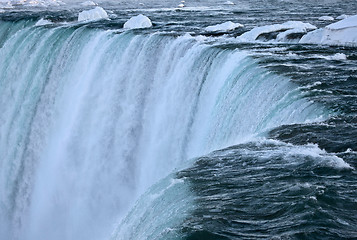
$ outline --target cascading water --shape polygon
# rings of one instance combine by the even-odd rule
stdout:
[[[201,43],[188,36],[175,37],[158,34],[139,35],[132,32],[120,33],[89,28],[85,26],[29,27],[19,28],[20,23],[17,32],[3,36],[0,52],[0,215],[0,238],[5,239],[104,239],[110,237],[116,223],[125,216],[138,197],[153,184],[170,173],[185,160],[256,137],[268,129],[285,124],[316,120],[323,117],[324,113],[321,107],[307,100],[294,84],[259,67],[247,53],[234,49],[212,46]],[[0,31],[4,32],[8,25],[1,22]]]

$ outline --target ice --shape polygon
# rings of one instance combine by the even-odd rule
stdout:
[[[333,17],[329,16],[322,16],[318,18],[318,20],[325,21],[332,21],[335,19]]]
[[[300,41],[300,43],[317,44],[335,45],[344,46],[357,46],[357,15],[355,15],[329,25],[323,28],[321,28],[306,34]]]
[[[182,3],[178,5],[179,8],[183,8],[185,5]]]
[[[307,33],[306,28],[294,28],[283,32],[279,34],[278,35],[276,39],[277,41],[281,42],[288,41],[288,37],[290,34],[303,33]]]
[[[94,21],[102,19],[108,19],[108,17],[107,13],[104,9],[100,7],[96,7],[96,8],[89,10],[80,12],[78,16],[78,21]]]
[[[227,1],[223,4],[228,5],[235,5],[235,3],[231,1]]]
[[[147,17],[141,14],[137,16],[135,16],[131,18],[124,24],[124,28],[129,29],[149,28],[152,27],[152,23],[150,19]]]
[[[261,34],[274,32],[291,30],[292,29],[299,29],[300,32],[303,28],[305,31],[309,30],[313,30],[317,27],[309,23],[305,23],[300,21],[289,21],[281,24],[265,25],[267,26],[256,27],[236,38],[239,40],[245,42],[251,42],[256,40]]]
[[[84,6],[97,6],[98,4],[92,1],[84,1],[86,2],[82,2],[81,5]]]
[[[41,26],[45,25],[52,24],[52,22],[48,20],[42,18],[34,25],[37,26]]]
[[[31,6],[29,7],[34,6],[46,7],[51,6],[57,6],[64,5],[65,3],[59,0],[28,0],[30,1],[24,0],[14,0],[7,2],[10,3],[12,5],[16,5]]]
[[[214,32],[217,31],[228,31],[233,30],[240,27],[245,27],[242,24],[238,23],[233,23],[232,21],[228,21],[223,23],[211,26],[206,27],[205,30],[208,31]]]
[[[338,20],[342,20],[347,18],[351,16],[349,15],[343,14],[335,18]]]

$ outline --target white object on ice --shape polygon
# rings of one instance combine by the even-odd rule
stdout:
[[[150,19],[147,17],[141,14],[137,16],[135,16],[131,18],[124,24],[124,28],[129,29],[147,28],[148,28],[152,27],[152,23]]]
[[[86,2],[82,2],[81,5],[84,6],[97,6],[98,4],[92,1],[84,1]]]
[[[242,24],[238,23],[234,23],[230,21],[228,21],[223,23],[211,26],[206,27],[205,30],[208,31],[214,32],[215,31],[228,31],[233,30],[240,27],[245,27]]]
[[[329,25],[323,28],[318,29],[314,31],[310,32],[303,36],[299,43],[318,44],[334,45],[353,46],[357,46],[357,15],[354,15],[345,19]]]
[[[185,5],[182,3],[178,5],[179,8],[183,8]]]
[[[235,5],[235,3],[231,1],[227,1],[223,4],[228,5]]]
[[[37,26],[41,26],[45,25],[52,24],[52,22],[48,20],[42,18],[34,25]]]
[[[322,16],[318,18],[318,20],[325,21],[332,21],[335,19],[333,17],[329,16]]]
[[[100,7],[96,7],[96,8],[89,10],[80,12],[78,16],[78,21],[94,21],[102,19],[108,19],[108,15],[106,11],[102,8]]]
[[[256,40],[261,34],[274,32],[281,31],[286,31],[292,29],[299,29],[301,32],[301,29],[305,29],[305,31],[309,30],[313,30],[317,27],[309,23],[305,23],[300,21],[289,21],[281,24],[265,25],[267,26],[256,27],[236,38],[239,40],[245,42],[251,42]]]

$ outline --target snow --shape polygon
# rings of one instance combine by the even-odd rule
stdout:
[[[94,21],[102,19],[108,19],[108,17],[107,13],[104,9],[100,7],[96,7],[96,8],[89,10],[80,12],[78,16],[78,21]]]
[[[318,18],[318,20],[325,21],[332,21],[335,19],[333,17],[329,16],[322,16]]]
[[[179,8],[183,8],[185,5],[182,3],[178,5]]]
[[[302,38],[298,43],[319,44],[331,45],[350,46],[357,46],[357,15],[352,16],[327,26],[308,33],[304,36]]]
[[[287,30],[283,32],[278,34],[276,40],[279,42],[283,42],[288,41],[287,36],[288,38],[288,35],[296,33],[305,33],[307,32],[306,28],[292,28],[294,29]]]
[[[48,20],[42,18],[34,25],[37,26],[41,26],[45,25],[52,24],[52,22]]]
[[[246,42],[251,42],[256,40],[261,34],[274,32],[295,29],[299,29],[301,32],[303,28],[306,32],[308,30],[312,30],[316,29],[316,26],[306,23],[299,21],[289,21],[281,24],[265,25],[267,26],[256,27],[236,38],[238,39],[238,40]]]
[[[208,31],[214,32],[217,31],[228,31],[233,30],[240,27],[245,27],[242,24],[238,23],[234,23],[230,21],[228,21],[223,23],[211,26],[206,27],[205,30]]]
[[[342,20],[347,18],[351,16],[349,15],[343,14],[335,18],[338,20]]]
[[[235,3],[231,1],[227,1],[223,4],[228,5],[235,5]]]
[[[150,19],[147,17],[141,14],[137,16],[135,16],[131,18],[124,24],[124,28],[129,29],[149,28],[152,27],[152,23]]]
[[[84,6],[97,6],[98,4],[92,1],[84,1],[86,2],[82,2],[81,5]]]

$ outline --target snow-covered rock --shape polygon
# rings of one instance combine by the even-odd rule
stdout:
[[[81,5],[84,6],[97,6],[98,4],[92,1],[84,1],[86,2],[82,2]]]
[[[299,29],[299,31],[306,30],[304,31],[313,30],[317,27],[309,23],[305,23],[300,21],[289,21],[281,24],[265,25],[267,26],[256,27],[236,38],[238,39],[238,40],[246,42],[251,42],[256,40],[260,35],[268,33],[277,32],[282,32],[293,29]]]
[[[52,22],[48,20],[42,18],[34,25],[37,26],[41,26],[45,25],[52,24]]]
[[[235,5],[235,3],[231,1],[227,1],[223,4],[226,5]]]
[[[336,45],[357,46],[357,15],[354,15],[345,19],[316,30],[308,33],[304,36],[302,38],[299,42],[300,43],[317,44]]]
[[[294,34],[300,34],[300,36],[304,35],[307,31],[306,28],[294,28],[285,31],[278,34],[276,38],[276,41],[281,42],[288,42],[290,41],[289,36],[293,35]],[[295,40],[295,42],[299,41],[299,39],[297,40]]]
[[[102,19],[108,19],[108,15],[106,11],[102,8],[100,7],[96,7],[96,8],[89,10],[80,12],[78,16],[78,21],[94,21]]]
[[[124,28],[129,29],[147,28],[148,28],[152,27],[152,23],[150,19],[147,17],[141,14],[137,16],[135,16],[131,18],[124,24]]]
[[[234,23],[230,21],[228,21],[223,23],[211,26],[206,27],[205,30],[208,31],[212,32],[219,31],[228,31],[233,30],[240,27],[244,27],[245,26],[239,23]]]
[[[322,16],[318,18],[318,20],[325,21],[332,21],[335,19],[333,17],[329,16]]]

